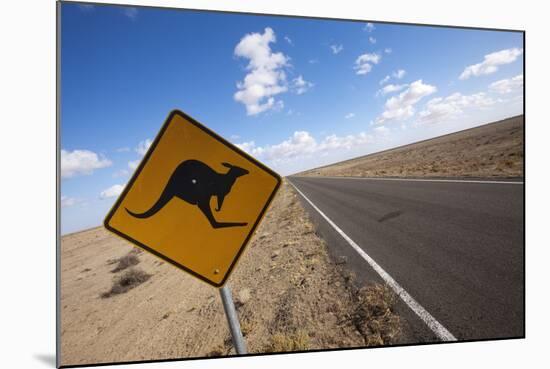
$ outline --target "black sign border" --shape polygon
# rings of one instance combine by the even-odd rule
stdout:
[[[178,109],[171,111],[147,152],[122,192],[114,204],[104,220],[103,225],[109,231],[166,261],[199,279],[217,288],[223,287],[229,278],[251,238],[273,200],[280,187],[282,180],[278,174],[254,158],[196,120]],[[124,233],[112,227],[109,223],[114,214],[118,209],[152,154],[169,125],[174,122],[176,116],[180,117],[192,124],[216,140],[270,174],[278,181],[251,229],[239,249],[224,277],[219,284],[199,274]]]

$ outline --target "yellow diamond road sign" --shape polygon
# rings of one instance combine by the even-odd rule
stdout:
[[[105,219],[104,224],[107,229],[210,284],[219,287],[225,283],[275,195],[281,183],[280,176],[190,117],[179,111],[173,111],[168,118],[130,180]]]

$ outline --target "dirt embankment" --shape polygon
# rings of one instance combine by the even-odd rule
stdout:
[[[371,177],[523,177],[524,144],[523,140],[524,124],[524,116],[518,116],[467,130],[408,145],[389,150],[360,157],[323,167],[309,170],[296,175],[302,176],[346,176]]]
[[[62,332],[62,361],[63,365],[92,363],[227,355],[234,353],[223,310],[217,290],[147,253],[138,250],[101,228],[97,228],[62,237],[61,286]],[[355,286],[351,277],[329,258],[324,242],[319,238],[293,190],[285,183],[231,278],[229,284],[232,290],[249,350],[253,353],[335,348],[390,344],[400,340],[401,319],[393,312],[396,297],[381,285]]]

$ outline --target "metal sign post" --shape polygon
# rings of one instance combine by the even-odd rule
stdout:
[[[247,350],[240,326],[237,314],[230,289],[226,286],[219,289],[221,297],[225,312],[232,337],[232,341],[238,355],[247,354]]]

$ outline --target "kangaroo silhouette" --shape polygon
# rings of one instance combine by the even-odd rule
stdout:
[[[217,206],[216,211],[220,211],[222,207],[225,197],[229,194],[237,178],[246,175],[250,171],[225,162],[221,164],[230,170],[223,174],[218,173],[206,164],[198,160],[186,160],[179,164],[172,174],[162,193],[158,199],[149,210],[142,213],[135,213],[126,208],[126,211],[131,215],[137,218],[147,218],[153,216],[159,211],[174,197],[180,198],[190,204],[195,205],[199,208],[208,220],[213,228],[219,228],[243,226],[248,224],[244,222],[219,222],[214,218],[210,205],[211,196],[216,196],[217,200]]]

